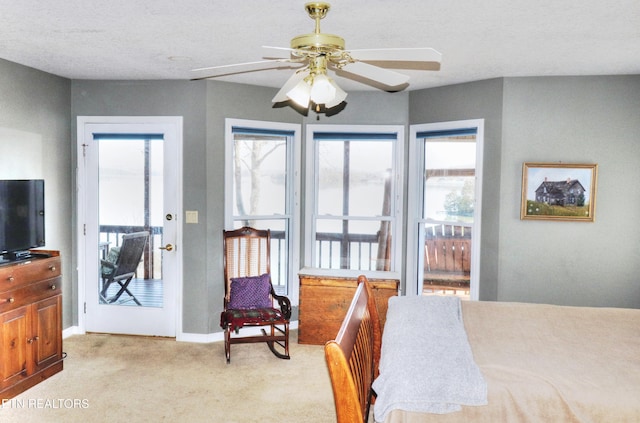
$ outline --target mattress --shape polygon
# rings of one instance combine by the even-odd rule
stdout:
[[[628,309],[562,306],[500,302],[462,302],[462,314],[465,328],[474,359],[487,383],[488,404],[480,406],[463,406],[461,410],[445,414],[422,413],[394,410],[385,418],[387,423],[463,422],[535,422],[546,421],[579,422],[640,422],[640,310]],[[421,365],[437,365],[437,363],[422,363]]]

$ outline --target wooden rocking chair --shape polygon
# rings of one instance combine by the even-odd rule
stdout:
[[[270,275],[270,247],[271,239],[270,230],[259,230],[247,227],[230,231],[223,231],[224,253],[224,271],[225,289],[224,306],[220,324],[225,333],[225,353],[228,364],[230,360],[230,344],[261,342],[266,342],[271,351],[279,358],[289,359],[289,322],[291,314],[291,304],[289,298],[275,294]],[[246,327],[270,327],[269,333],[262,328],[262,335],[244,336],[232,336],[232,332],[237,335],[240,329]],[[274,308],[274,302],[278,303],[278,308]]]

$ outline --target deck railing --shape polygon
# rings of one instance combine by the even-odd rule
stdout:
[[[424,270],[424,287],[454,288],[468,289],[470,281],[471,255],[471,225],[445,223],[447,222],[429,222],[425,227]]]
[[[345,238],[341,233],[316,233],[316,243],[317,261],[324,269],[349,269],[365,271],[377,271],[380,259],[378,255],[378,244],[379,236],[375,234],[347,234]],[[468,276],[470,256],[471,227],[464,225],[456,225],[440,223],[429,225],[425,228],[425,270],[427,274],[436,271],[452,272]],[[143,259],[143,267],[146,279],[161,278],[161,269],[155,263],[160,263],[158,246],[163,245],[163,228],[159,226],[147,227],[140,226],[100,225],[100,243],[107,248],[120,245],[122,234],[146,230],[151,234]],[[272,242],[271,246],[272,258],[271,266],[273,282],[275,286],[284,286],[288,263],[286,255],[287,251],[284,231],[271,231]]]
[[[346,235],[339,233],[316,233],[316,246],[317,262],[322,268],[331,269],[349,269],[367,271],[376,270],[378,259],[378,235],[373,234],[355,234],[351,233]]]

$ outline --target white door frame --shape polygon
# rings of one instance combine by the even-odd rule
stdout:
[[[165,127],[174,134],[177,144],[175,154],[177,176],[175,182],[177,200],[175,205],[176,231],[175,243],[177,247],[175,252],[176,256],[176,278],[174,311],[175,315],[175,336],[178,340],[182,335],[182,298],[183,286],[182,227],[183,203],[182,198],[183,162],[182,158],[183,142],[183,117],[177,116],[77,116],[77,161],[76,166],[77,232],[77,244],[78,318],[78,332],[82,334],[86,333],[86,283],[85,278],[87,267],[85,254],[86,248],[85,223],[87,219],[87,203],[88,199],[87,190],[87,171],[84,156],[84,145],[86,141],[86,131],[89,125],[145,124]]]

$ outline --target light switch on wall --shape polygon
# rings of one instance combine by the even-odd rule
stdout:
[[[198,211],[186,211],[186,220],[185,218],[186,223],[198,223]]]

